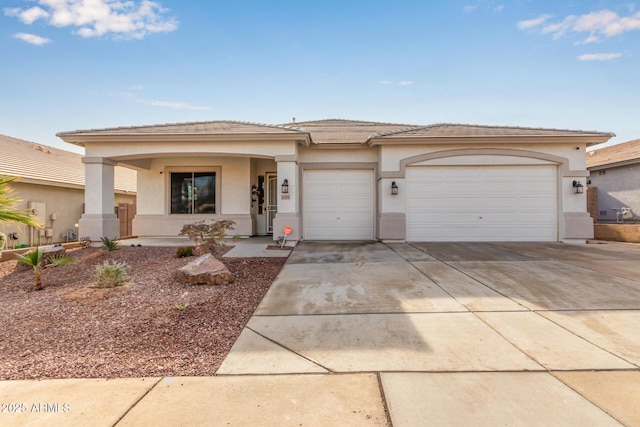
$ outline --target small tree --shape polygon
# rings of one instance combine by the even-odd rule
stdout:
[[[190,240],[194,241],[197,252],[201,254],[205,252],[213,253],[217,248],[225,246],[221,241],[226,235],[227,230],[234,230],[235,221],[229,220],[220,220],[207,224],[205,220],[204,220],[193,223],[185,224],[178,235],[184,236],[188,236]]]
[[[4,177],[0,177],[0,222],[16,222],[40,228],[43,226],[36,218],[25,211],[16,210],[15,206],[21,201],[14,196],[13,190],[10,186],[9,183],[19,178],[15,177],[11,178]]]
[[[68,255],[64,254],[49,258],[48,257],[49,264],[43,265],[43,254],[37,246],[35,249],[25,254],[21,255],[16,254],[17,259],[21,263],[32,267],[35,275],[35,289],[39,290],[43,289],[42,279],[41,279],[43,272],[47,269],[58,266],[71,264],[75,261]]]

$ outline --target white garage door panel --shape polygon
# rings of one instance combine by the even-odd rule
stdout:
[[[414,241],[557,241],[557,169],[553,166],[493,166],[463,167],[448,166],[444,167],[407,167],[407,240]]]
[[[304,238],[308,240],[373,240],[373,199],[374,183],[372,170],[306,170],[304,174]]]

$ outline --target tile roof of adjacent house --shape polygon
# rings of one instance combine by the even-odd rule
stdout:
[[[0,175],[12,177],[19,176],[23,182],[27,182],[75,188],[84,188],[85,182],[84,165],[81,161],[82,156],[75,153],[11,137],[0,134]],[[115,173],[115,189],[119,192],[136,193],[136,171],[117,166]]]
[[[186,123],[175,123],[154,125],[82,130],[58,133],[60,137],[71,142],[83,144],[84,138],[131,135],[131,137],[161,135],[196,135],[201,136],[214,135],[218,137],[227,135],[231,137],[235,135],[259,135],[295,134],[308,135],[311,143],[318,144],[366,144],[372,140],[397,139],[411,139],[416,140],[428,138],[513,137],[594,137],[594,143],[605,141],[615,135],[608,133],[588,131],[498,126],[489,126],[458,124],[446,124],[422,125],[335,119],[326,119],[273,125],[234,121],[217,121]]]
[[[640,139],[638,139],[602,148],[597,148],[587,153],[587,168],[592,168],[606,165],[613,166],[617,166],[629,163],[640,163]]]

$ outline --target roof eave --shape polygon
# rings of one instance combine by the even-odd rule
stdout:
[[[640,157],[635,159],[631,159],[627,160],[608,163],[591,166],[587,166],[587,170],[594,171],[619,167],[627,166],[631,165],[640,164]]]
[[[304,144],[309,147],[310,141],[309,134],[297,132],[257,133],[207,134],[191,133],[92,133],[62,132],[55,135],[65,142],[84,147],[89,143],[141,142],[226,142],[289,141]]]
[[[372,137],[367,142],[369,146],[382,145],[412,145],[425,144],[429,145],[444,144],[477,143],[483,144],[494,143],[506,144],[533,143],[548,143],[552,144],[569,143],[579,143],[588,146],[603,143],[616,135],[613,134],[588,134],[584,135],[569,135],[561,136],[557,135],[549,136],[542,135],[504,136],[439,136],[403,137]]]

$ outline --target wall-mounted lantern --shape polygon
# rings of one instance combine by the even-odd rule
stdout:
[[[575,191],[575,194],[582,194],[583,192],[584,187],[581,183],[580,181],[574,180],[572,184],[573,187]]]
[[[284,179],[281,186],[281,190],[282,194],[288,194],[289,192],[289,188],[288,179]]]
[[[398,195],[398,187],[395,181],[394,180],[391,184],[391,195]]]

